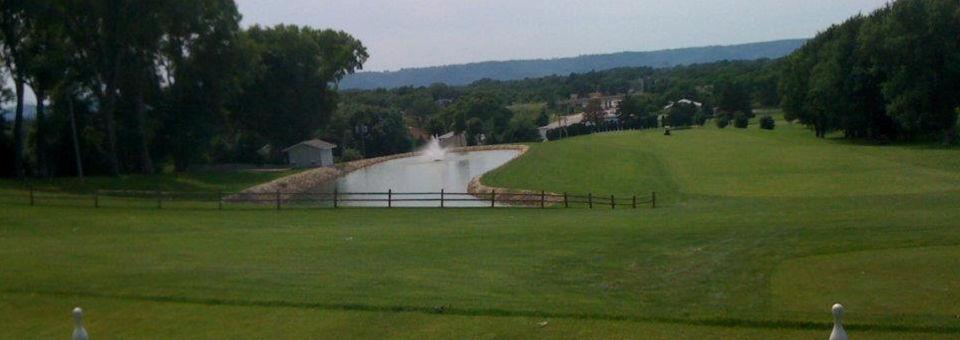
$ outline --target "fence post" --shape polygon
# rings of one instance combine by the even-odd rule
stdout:
[[[444,189],[441,189],[440,196],[440,207],[443,208],[445,207],[444,200]]]
[[[222,190],[220,191],[218,191],[218,210],[223,210],[223,194]]]
[[[35,194],[34,192],[35,190],[33,186],[31,186],[29,192],[29,196],[30,206],[33,206],[35,203]]]
[[[162,209],[162,195],[160,189],[156,190],[157,206],[158,209]]]
[[[613,195],[611,195],[611,209],[615,209],[616,204],[615,201],[615,196]]]
[[[545,207],[545,191],[541,191],[540,200],[540,207],[543,208]]]
[[[592,193],[588,193],[588,206],[591,210],[593,206],[593,204]]]
[[[567,208],[569,207],[568,200],[568,196],[567,192],[564,192],[563,195],[564,203],[564,207]]]
[[[637,198],[635,194],[632,198],[632,208],[635,209],[637,208]]]
[[[278,191],[277,189],[275,198],[276,200],[276,210],[281,210],[281,193],[279,189]]]
[[[335,189],[333,193],[333,204],[334,208],[338,208],[338,189]]]
[[[652,208],[656,208],[656,192],[652,192],[651,207]]]
[[[391,208],[392,206],[392,189],[389,189],[388,192],[388,208]]]
[[[94,206],[95,208],[99,208],[99,189],[95,189],[94,192]]]
[[[495,207],[496,192],[497,191],[493,190],[491,192],[491,198],[490,207],[493,208]]]

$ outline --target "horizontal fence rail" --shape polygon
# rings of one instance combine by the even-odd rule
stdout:
[[[58,192],[48,192],[31,189],[27,191],[0,192],[0,203],[26,203],[30,205],[51,205],[103,207],[152,207],[158,209],[169,207],[195,207],[201,203],[221,210],[228,206],[240,206],[269,207],[279,210],[286,208],[312,208],[368,207],[372,208],[417,207],[457,208],[468,207],[516,207],[539,208],[555,207],[564,208],[627,208],[636,209],[640,207],[656,208],[657,197],[655,191],[647,195],[620,196],[589,193],[585,194],[533,192],[499,192],[477,193],[440,191],[436,192],[398,192],[391,190],[384,192],[258,192],[213,192],[142,190],[96,190],[92,192],[75,194]]]

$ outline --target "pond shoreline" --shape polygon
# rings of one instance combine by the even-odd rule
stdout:
[[[418,151],[353,161],[339,164],[332,167],[310,169],[299,173],[277,179],[245,189],[239,193],[228,196],[226,200],[236,202],[257,202],[262,195],[275,195],[278,191],[282,195],[281,199],[288,199],[295,195],[309,192],[325,183],[335,180],[352,172],[358,170],[391,160],[419,156],[423,153]],[[497,145],[475,146],[452,148],[448,152],[457,153],[483,151],[506,150],[515,150],[519,152],[511,161],[522,155],[530,148],[525,145],[511,144]],[[474,182],[478,183],[482,175],[473,179],[468,187],[469,193],[474,194],[481,193],[485,187],[477,187],[474,192]],[[492,188],[500,192],[506,192],[508,189]]]
[[[529,147],[525,145],[516,145],[523,148],[510,149],[521,151],[509,161],[483,174],[472,179],[469,183],[467,188],[469,193],[475,196],[486,198],[495,193],[494,200],[501,203],[518,204],[515,202],[529,202],[525,205],[536,205],[540,203],[528,203],[534,202],[542,198],[546,204],[553,204],[563,202],[563,198],[552,192],[527,190],[522,189],[495,187],[482,184],[483,176],[492,171],[499,169],[525,154]],[[542,195],[548,195],[543,198]]]

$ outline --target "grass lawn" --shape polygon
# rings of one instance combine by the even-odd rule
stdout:
[[[960,224],[960,150],[902,146],[879,147],[812,138],[812,133],[781,122],[775,131],[704,128],[678,131],[668,138],[655,131],[608,133],[534,145],[526,155],[485,178],[485,184],[559,192],[633,194],[655,191],[667,203],[656,209],[360,209],[275,211],[183,206],[164,210],[51,206],[8,203],[0,206],[0,316],[6,322],[0,333],[3,338],[60,337],[70,333],[69,310],[76,304],[87,309],[91,333],[100,338],[257,337],[548,338],[826,338],[830,331],[830,304],[845,303],[850,336],[869,339],[950,338],[960,337]]]
[[[0,191],[21,191],[31,187],[39,191],[74,193],[90,193],[97,189],[110,190],[136,190],[197,191],[214,192],[218,191],[233,192],[240,191],[251,186],[296,173],[300,170],[262,171],[241,170],[243,171],[222,171],[167,173],[151,175],[125,175],[114,178],[108,177],[89,177],[82,180],[74,178],[30,179],[23,181],[7,179],[0,180]]]

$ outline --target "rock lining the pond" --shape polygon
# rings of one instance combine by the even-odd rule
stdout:
[[[338,164],[333,167],[316,168],[280,178],[244,190],[239,193],[228,196],[224,200],[234,202],[249,202],[269,204],[275,200],[276,193],[280,191],[282,200],[287,200],[297,194],[310,193],[313,188],[317,188],[329,181],[334,180],[351,172],[387,161],[403,158],[420,156],[423,152],[410,152],[392,155],[359,160]],[[529,148],[525,145],[487,145],[485,146],[473,146],[453,148],[447,152],[464,152],[506,150],[519,150],[517,157],[525,153]],[[479,176],[472,181],[469,188],[473,188],[473,181],[479,181]],[[498,189],[498,197],[501,190],[505,192],[507,189]]]
[[[507,188],[493,187],[482,184],[483,175],[473,178],[468,185],[468,193],[481,198],[489,198],[491,193],[496,192],[495,201],[502,203],[516,204],[525,205],[540,205],[539,201],[542,193],[553,196],[542,197],[544,201],[549,204],[562,203],[563,199],[559,194],[548,192]],[[510,148],[504,148],[500,149],[516,150],[520,152],[510,161],[523,155],[530,148],[525,145],[504,145]],[[508,164],[509,161],[498,167],[492,170],[493,171]]]

